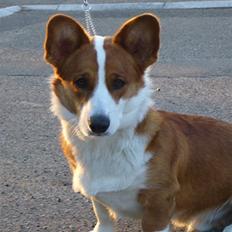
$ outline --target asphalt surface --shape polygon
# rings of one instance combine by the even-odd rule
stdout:
[[[22,0],[18,1],[14,0],[0,0],[0,7],[4,7],[14,5],[33,4],[81,4],[84,2],[81,0],[42,0],[44,1],[36,0],[32,0],[34,1],[28,0]],[[89,0],[87,1],[91,4],[96,3],[134,3],[138,2],[141,4],[144,2],[173,2],[178,0],[141,0],[143,1],[134,0],[96,0]],[[180,1],[191,1],[189,0],[179,0]],[[200,1],[205,1],[203,0],[197,0]],[[215,0],[210,0],[213,1],[217,1]],[[218,1],[222,1],[224,0],[220,0]]]
[[[37,231],[62,232],[87,232],[94,226],[95,220],[90,203],[79,194],[73,192],[71,186],[71,177],[68,167],[59,148],[58,142],[59,124],[49,111],[49,86],[48,82],[51,71],[50,67],[44,63],[42,46],[43,42],[45,24],[52,12],[40,11],[42,12],[31,11],[22,12],[0,19],[0,160],[0,232],[33,232]],[[219,9],[217,10],[177,10],[155,11],[160,18],[162,26],[161,37],[162,43],[159,60],[151,74],[154,86],[154,103],[157,108],[167,110],[185,113],[194,113],[211,116],[232,122],[232,62],[232,9]],[[93,15],[99,34],[112,34],[126,18],[139,13],[132,10],[128,12],[117,12],[97,13]],[[117,231],[124,232],[141,232],[139,222],[122,220],[117,223]],[[74,12],[70,13],[83,22],[83,15],[77,15]],[[159,87],[159,92],[155,91]]]

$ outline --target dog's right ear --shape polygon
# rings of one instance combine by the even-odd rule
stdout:
[[[90,38],[87,32],[83,28],[80,24],[70,17],[63,15],[56,15],[49,19],[46,29],[46,35],[44,45],[45,54],[44,55],[46,61],[56,68],[60,68],[66,59],[75,51],[83,45],[90,42]]]
[[[145,13],[132,18],[124,23],[119,29],[113,37],[113,42],[119,45],[124,48],[128,52],[129,52],[138,63],[144,71],[148,66],[152,64],[157,60],[160,43],[160,27],[158,18],[154,15],[149,13]]]

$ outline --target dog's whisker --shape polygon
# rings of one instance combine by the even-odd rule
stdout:
[[[76,135],[76,133],[78,126],[76,125],[74,125],[72,129],[72,135]]]
[[[72,130],[72,135],[75,135],[80,136],[81,135],[81,131],[80,130],[79,125],[74,125],[73,129]]]

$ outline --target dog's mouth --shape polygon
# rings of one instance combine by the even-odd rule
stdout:
[[[96,133],[91,131],[89,134],[90,137],[101,137],[108,136],[111,134],[108,132],[100,133]]]

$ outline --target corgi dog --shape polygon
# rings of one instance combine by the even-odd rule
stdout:
[[[146,13],[132,18],[124,23],[113,36],[90,36],[81,25],[72,18],[64,15],[55,15],[49,19],[46,29],[46,36],[44,45],[45,53],[45,60],[54,68],[54,74],[51,81],[51,107],[53,112],[58,118],[62,127],[61,138],[61,146],[73,174],[73,189],[91,200],[97,220],[94,232],[114,232],[114,220],[118,217],[127,217],[141,219],[142,228],[144,232],[160,231],[165,232],[171,231],[171,225],[186,225],[189,231],[195,230],[202,231],[211,230],[221,219],[228,219],[226,224],[220,231],[231,231],[232,197],[232,124],[211,118],[158,111],[153,108],[151,85],[149,78],[149,70],[157,60],[160,43],[160,28],[159,21],[155,15]]]

